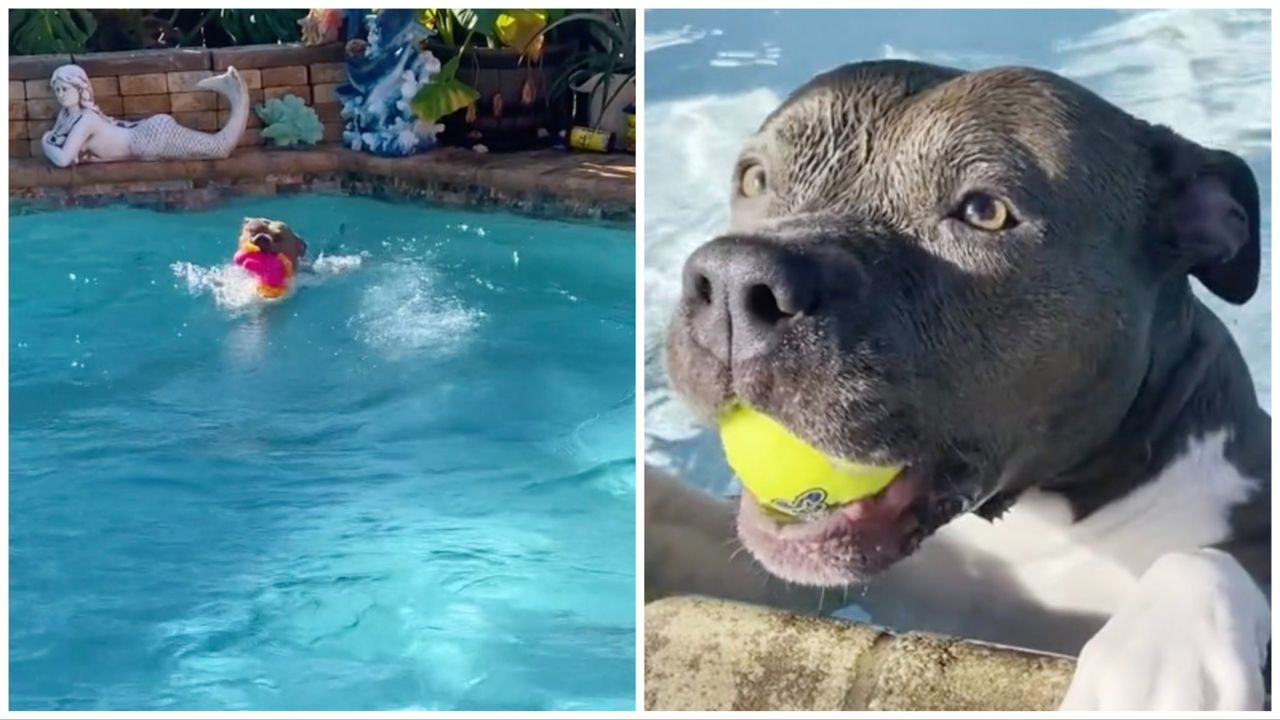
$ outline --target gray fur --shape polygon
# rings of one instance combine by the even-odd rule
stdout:
[[[1269,416],[1259,408],[1248,370],[1223,324],[1191,293],[1192,276],[1227,301],[1245,303],[1257,287],[1260,251],[1257,185],[1244,161],[1226,152],[1207,149],[1132,116],[1074,83],[1047,72],[1013,67],[971,73],[912,62],[884,61],[849,65],[814,78],[773,113],[742,151],[734,176],[731,234],[707,243],[688,260],[685,295],[668,334],[668,368],[674,387],[709,417],[737,398],[777,418],[828,454],[860,460],[909,463],[928,470],[930,496],[914,512],[920,528],[905,538],[896,555],[909,554],[922,538],[965,509],[992,518],[1033,485],[1064,494],[1080,517],[1155,477],[1193,436],[1224,427],[1232,432],[1229,459],[1266,489],[1236,513],[1237,537],[1225,545],[1266,587],[1269,583]],[[1020,224],[997,234],[979,231],[950,216],[964,195],[978,189],[1009,201]],[[754,199],[737,192],[738,175],[753,162],[764,166],[768,190]],[[776,304],[760,310],[760,287],[770,288]]]

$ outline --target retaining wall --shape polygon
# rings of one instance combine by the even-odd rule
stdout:
[[[9,58],[9,134],[11,158],[41,157],[40,138],[50,128],[59,108],[48,83],[55,68],[73,63],[81,66],[90,77],[97,105],[109,116],[132,120],[160,113],[172,114],[182,125],[205,131],[216,131],[228,121],[230,111],[226,100],[215,93],[196,89],[196,82],[235,66],[244,78],[254,106],[274,96],[297,95],[314,108],[324,126],[324,143],[339,143],[343,127],[335,89],[347,80],[342,43],[311,47],[298,44],[249,46],[214,49],[172,49],[102,53],[22,56]],[[252,112],[241,146],[258,146],[264,143],[259,119]]]

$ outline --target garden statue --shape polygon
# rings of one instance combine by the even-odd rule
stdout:
[[[170,115],[162,114],[135,121],[120,120],[108,116],[97,106],[88,76],[80,66],[70,64],[57,67],[50,81],[54,95],[61,107],[52,128],[42,136],[41,146],[46,157],[58,167],[67,167],[83,162],[99,162],[124,160],[215,159],[228,157],[238,144],[245,130],[249,111],[249,96],[245,83],[235,68],[229,67],[226,73],[199,81],[198,88],[216,92],[226,97],[231,107],[229,122],[217,133],[206,133],[182,126]]]
[[[439,126],[420,122],[408,105],[418,90],[440,71],[440,63],[431,53],[421,50],[420,43],[429,33],[418,20],[415,11],[384,9],[367,19],[368,41],[351,40],[348,44],[347,70],[348,82],[335,90],[342,104],[342,117],[345,123],[342,143],[354,150],[363,150],[377,155],[406,156],[435,147]]]

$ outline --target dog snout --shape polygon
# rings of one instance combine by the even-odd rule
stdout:
[[[703,245],[686,261],[683,279],[683,297],[696,340],[721,361],[731,364],[758,357],[770,351],[793,321],[815,310],[818,299],[818,274],[815,262],[801,251],[754,237],[725,236]]]

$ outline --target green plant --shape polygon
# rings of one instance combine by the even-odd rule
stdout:
[[[635,77],[635,10],[589,11],[484,9],[480,10],[433,9],[420,11],[419,20],[436,33],[439,43],[460,48],[458,52],[442,69],[440,74],[420,90],[411,104],[419,118],[430,123],[469,105],[480,96],[475,90],[456,78],[459,61],[468,48],[477,45],[514,48],[522,53],[522,62],[538,62],[544,40],[551,38],[569,41],[577,47],[559,71],[548,92],[549,100],[556,101],[572,87],[597,75],[601,76],[599,88],[605,99],[602,110],[609,107],[626,86],[628,82],[617,83],[615,76],[622,73],[629,80]]]
[[[226,35],[233,45],[266,44],[297,41],[301,36],[298,21],[306,15],[306,10],[221,9],[217,10],[206,10],[193,27],[182,35],[179,45],[186,46],[203,44],[196,41],[204,30],[215,29]]]
[[[302,34],[298,22],[308,11],[299,9],[267,10],[238,9],[222,10],[153,9],[37,10],[9,9],[10,29],[10,54],[17,55],[52,53],[113,51],[182,46],[224,47],[229,45],[266,44],[297,41]]]
[[[559,98],[571,88],[598,75],[602,77],[597,87],[604,97],[601,112],[609,108],[636,74],[635,9],[613,9],[603,16],[592,11],[571,13],[547,25],[541,32],[547,34],[573,24],[583,24],[581,47],[568,57],[548,91],[550,99]],[[623,82],[616,82],[615,75],[624,75]],[[611,94],[610,85],[615,86]]]
[[[443,65],[440,72],[421,88],[409,105],[421,121],[431,124],[452,113],[472,105],[481,96],[477,90],[456,77],[461,62],[468,49],[479,45],[491,48],[510,47],[536,57],[540,54],[542,33],[548,22],[565,14],[564,10],[470,9],[428,9],[419,12],[418,20],[435,34],[440,43],[458,48],[458,52]]]
[[[464,41],[460,51],[444,64],[439,72],[421,87],[409,104],[416,116],[423,122],[429,124],[435,124],[439,119],[470,105],[480,97],[479,92],[456,77],[464,52],[471,39],[470,33]]]
[[[301,98],[293,95],[287,95],[281,98],[273,98],[254,108],[255,112],[264,124],[263,137],[271,140],[274,145],[286,147],[302,144],[313,145],[319,142],[323,134],[323,127],[314,109],[307,106]]]
[[[9,37],[11,52],[22,55],[53,53],[81,52],[85,50],[87,42],[97,28],[97,22],[88,10],[49,10],[9,9],[10,30]]]
[[[566,15],[569,11],[562,9],[539,10],[519,9],[432,9],[419,11],[419,20],[436,34],[442,44],[458,47],[468,40],[472,46],[483,46],[491,48],[509,47],[523,52],[529,49],[529,45],[540,37],[542,28]]]

